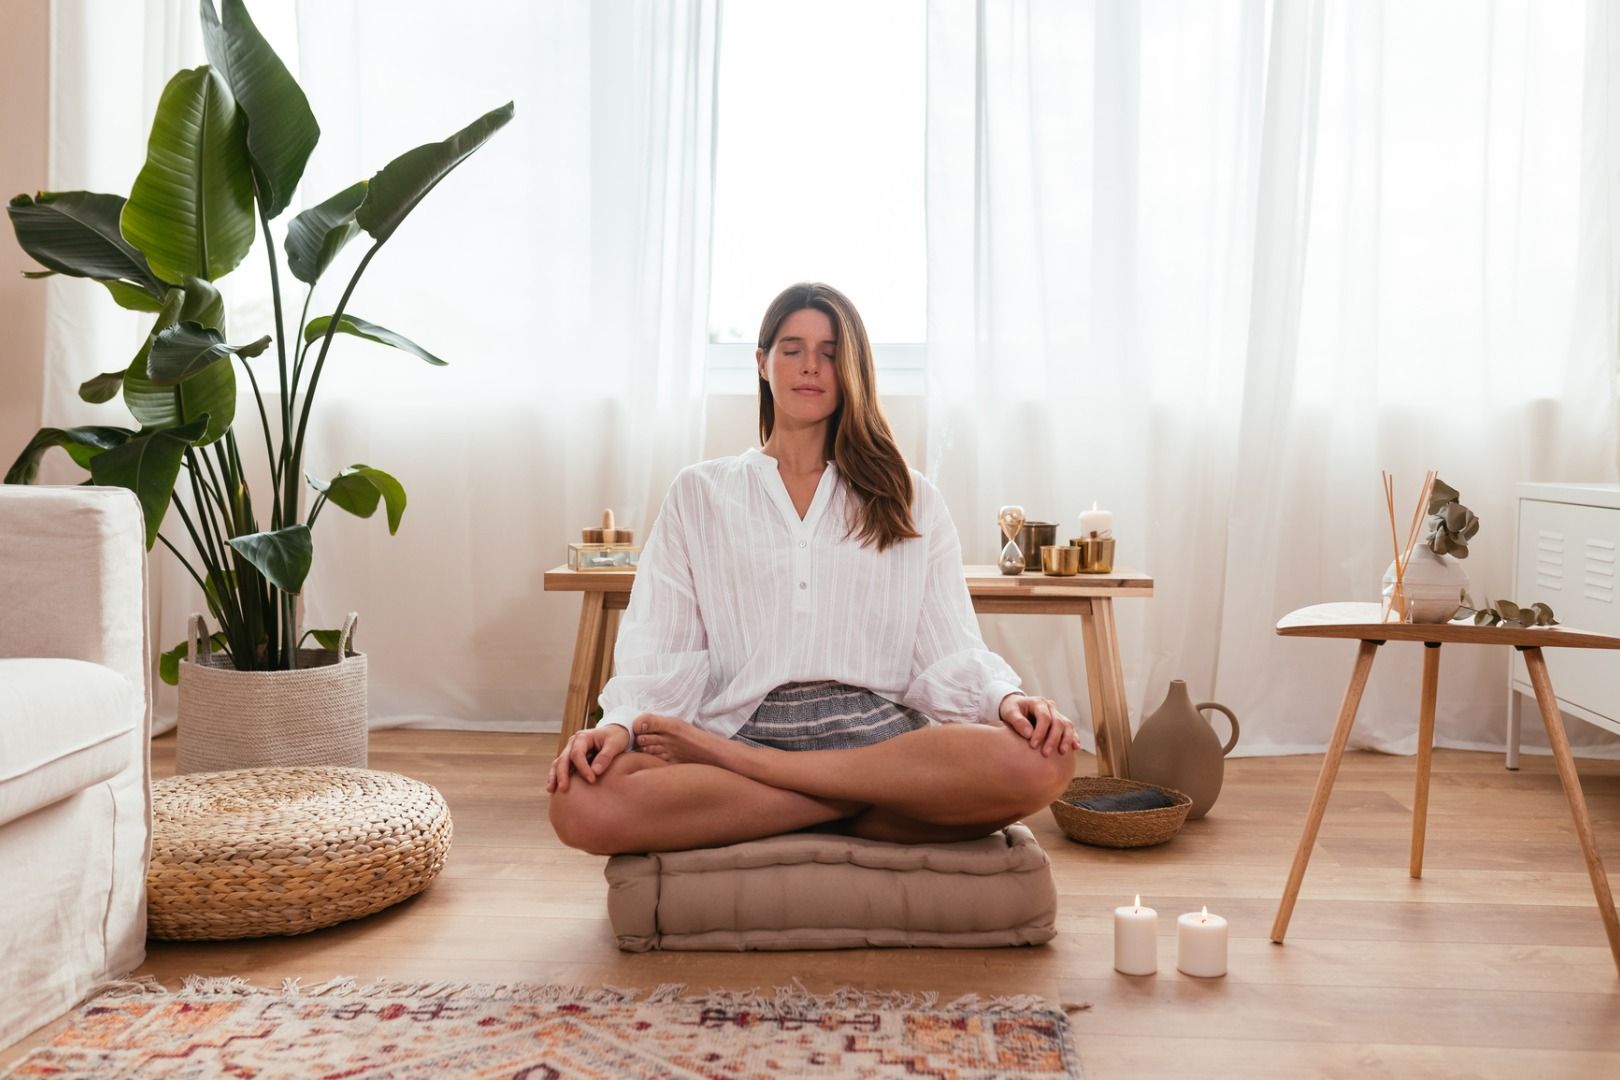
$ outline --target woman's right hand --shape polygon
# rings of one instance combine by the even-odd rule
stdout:
[[[570,772],[577,772],[589,783],[594,784],[614,759],[629,748],[631,736],[627,728],[617,724],[606,724],[576,732],[565,742],[551,765],[546,788],[548,793],[568,791]]]

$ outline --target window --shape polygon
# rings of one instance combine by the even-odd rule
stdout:
[[[828,0],[814,5],[776,0],[758,0],[724,7],[720,44],[710,309],[709,383],[718,392],[753,392],[753,350],[760,318],[777,291],[796,280],[822,280],[847,293],[861,312],[876,350],[882,387],[903,392],[920,381],[926,321],[926,256],[924,222],[924,162],[926,15],[923,0],[876,4],[861,0]]]

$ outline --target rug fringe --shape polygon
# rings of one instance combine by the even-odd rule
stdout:
[[[1039,994],[987,995],[973,993],[958,996],[941,1005],[938,992],[883,991],[844,986],[825,993],[813,993],[799,980],[769,989],[737,990],[718,988],[688,995],[685,983],[667,983],[648,988],[527,983],[488,983],[445,981],[404,981],[380,979],[363,984],[351,976],[339,976],[305,987],[298,978],[285,978],[278,987],[260,987],[239,976],[185,976],[180,993],[207,996],[236,996],[398,998],[426,999],[459,996],[474,1000],[502,999],[541,1004],[575,1002],[594,1004],[685,1004],[711,1008],[743,1009],[787,1015],[825,1009],[858,1010],[928,1010],[1021,1013],[1060,1011],[1067,1013],[1089,1009],[1090,1003],[1065,1002],[1057,1006]],[[107,984],[96,994],[117,997],[168,992],[151,975]]]
[[[81,1000],[81,1004],[97,998],[121,998],[168,994],[167,989],[152,975],[129,975],[122,978],[108,980],[94,986]]]
[[[585,1002],[595,1004],[618,1004],[639,1002],[658,1003],[676,999],[684,984],[665,984],[649,989],[530,983],[488,983],[449,981],[407,981],[380,979],[362,984],[352,976],[339,976],[305,987],[299,978],[285,978],[278,987],[259,986],[239,977],[214,977],[191,975],[184,978],[180,993],[222,996],[267,996],[293,998],[330,997],[427,999],[458,996],[473,1000],[499,999],[538,1003]],[[154,992],[165,992],[160,985]]]

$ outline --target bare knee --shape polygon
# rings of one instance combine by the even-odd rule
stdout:
[[[616,759],[594,785],[576,776],[571,778],[568,790],[551,793],[549,801],[549,819],[555,833],[563,845],[597,855],[612,855],[639,849],[633,831],[636,815],[632,795],[626,782],[634,773],[660,763],[637,753]]]
[[[1046,755],[1015,734],[1002,743],[995,764],[1003,782],[1006,815],[1015,819],[1035,812],[1061,797],[1073,777],[1077,755],[1073,752]]]

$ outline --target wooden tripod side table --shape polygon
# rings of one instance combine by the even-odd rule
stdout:
[[[1307,815],[1306,821],[1271,933],[1271,941],[1282,943],[1378,647],[1389,641],[1422,642],[1425,647],[1420,708],[1410,867],[1410,877],[1421,878],[1441,645],[1450,643],[1511,645],[1520,651],[1525,661],[1565,795],[1568,800],[1595,897],[1616,966],[1620,972],[1620,923],[1542,650],[1546,648],[1620,649],[1620,638],[1553,627],[1529,629],[1475,626],[1467,623],[1415,624],[1380,622],[1381,606],[1375,603],[1331,603],[1296,610],[1279,621],[1276,631],[1281,636],[1355,639],[1360,642],[1356,660]]]
[[[1083,654],[1101,775],[1129,776],[1128,750],[1131,734],[1112,599],[1118,598],[1150,598],[1154,589],[1152,577],[1134,572],[1058,577],[1031,573],[1005,577],[993,566],[965,565],[964,576],[975,611],[981,614],[1073,614],[1081,617]],[[589,714],[611,672],[619,615],[627,608],[635,571],[576,571],[560,566],[544,573],[544,591],[575,591],[583,593],[580,621],[563,713],[562,740],[593,723]]]

